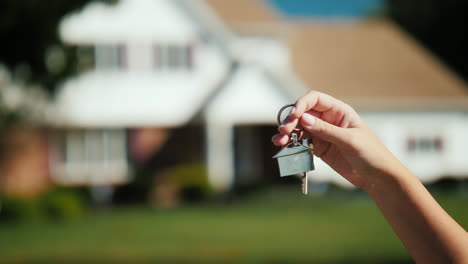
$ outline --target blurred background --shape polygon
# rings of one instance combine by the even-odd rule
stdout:
[[[316,170],[309,174],[309,194],[305,197],[300,190],[300,180],[295,177],[279,177],[277,161],[271,158],[278,150],[269,140],[276,133],[276,111],[312,89],[328,93],[353,105],[389,149],[420,178],[443,207],[464,227],[468,229],[468,87],[466,81],[468,77],[468,2],[456,0],[235,0],[68,0],[2,0],[0,7],[0,263],[124,262],[309,263],[413,263],[404,248],[366,194],[354,188],[320,160],[315,158]]]

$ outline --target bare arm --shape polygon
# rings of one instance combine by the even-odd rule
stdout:
[[[468,263],[468,235],[465,230],[446,213],[434,199],[418,179],[402,165],[396,164],[400,167],[394,171],[382,176],[380,182],[368,187],[366,190],[376,203],[415,261],[419,263]]]
[[[398,159],[394,157],[369,129],[351,107],[333,97],[317,92],[311,92],[298,100],[288,122],[279,128],[279,134],[273,137],[273,142],[277,145],[285,145],[289,140],[288,136],[295,127],[301,126],[313,137],[314,153],[344,177],[356,186],[366,191],[374,200],[415,261],[419,263],[468,263],[468,233],[442,209],[422,184]]]

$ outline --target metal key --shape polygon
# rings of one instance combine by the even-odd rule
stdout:
[[[302,183],[302,191],[304,195],[307,195],[308,189],[308,177],[307,172],[304,172],[302,176],[301,175]]]

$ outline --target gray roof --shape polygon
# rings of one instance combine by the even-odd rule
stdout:
[[[295,147],[284,148],[274,155],[273,158],[277,158],[292,155],[302,153],[308,151],[310,151],[310,149],[302,145],[299,145]]]

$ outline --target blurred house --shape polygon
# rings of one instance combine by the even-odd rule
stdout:
[[[371,19],[367,20],[338,18],[334,16],[308,19],[296,19],[279,14],[266,5],[267,1],[250,1],[246,0],[233,2],[214,0],[209,0],[211,4],[235,32],[246,35],[271,33],[285,36],[291,53],[292,67],[294,71],[307,86],[332,95],[348,103],[358,110],[367,123],[392,152],[424,182],[432,182],[442,177],[464,178],[468,176],[468,156],[463,153],[468,146],[468,92],[466,84],[413,39],[391,22],[384,19]],[[316,170],[309,179],[335,183],[350,186],[345,181],[323,162],[317,161]],[[314,1],[309,5],[320,5],[321,1]]]
[[[61,128],[61,132],[55,141],[52,162],[52,174],[55,180],[64,184],[117,184],[127,181],[131,166],[127,158],[135,154],[140,155],[147,146],[147,141],[141,140],[141,128],[175,128],[201,120],[206,126],[207,165],[212,185],[219,190],[230,188],[234,178],[234,159],[232,145],[234,126],[244,124],[274,124],[277,109],[307,91],[290,70],[288,49],[283,42],[269,36],[237,36],[229,30],[208,5],[201,1],[141,0],[136,1],[124,0],[115,5],[92,3],[78,13],[65,17],[60,26],[60,34],[66,43],[78,46],[84,70],[82,74],[67,81],[60,90],[49,119],[54,126]],[[255,140],[245,136],[238,139],[245,145]],[[160,147],[164,140],[156,140],[155,148]],[[243,163],[254,162],[246,156]],[[131,137],[126,136],[130,128]]]
[[[204,128],[205,152],[210,183],[220,191],[229,189],[236,183],[248,183],[260,175],[279,176],[272,157],[275,150],[269,142],[275,132],[277,111],[283,105],[291,103],[310,89],[316,89],[344,100],[357,109],[369,125],[390,149],[424,181],[432,181],[445,176],[468,177],[468,157],[463,151],[468,148],[468,89],[462,81],[395,25],[386,20],[326,19],[295,20],[278,13],[267,1],[245,0],[228,1],[220,0],[122,0],[113,6],[93,2],[79,12],[65,17],[60,25],[60,35],[65,42],[78,47],[79,63],[82,73],[64,83],[48,113],[47,121],[56,131],[50,142],[50,173],[55,181],[64,184],[108,185],[128,182],[135,161],[145,160],[162,146],[167,139],[167,130],[197,123]],[[332,182],[345,186],[350,185],[317,158],[315,171],[310,180]]]

